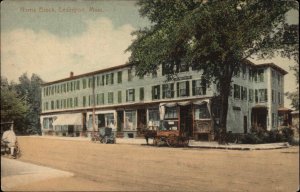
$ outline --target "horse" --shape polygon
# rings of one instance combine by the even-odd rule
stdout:
[[[148,141],[149,138],[153,138],[154,139],[155,138],[157,134],[156,130],[142,129],[141,128],[141,132],[144,136],[144,137],[146,140],[147,146],[149,144]]]

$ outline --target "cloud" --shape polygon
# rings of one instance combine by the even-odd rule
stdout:
[[[16,81],[22,73],[27,72],[29,76],[33,73],[39,74],[44,81],[52,81],[67,77],[72,70],[75,74],[80,74],[113,66],[124,64],[128,59],[130,53],[124,53],[125,49],[129,46],[133,38],[130,34],[134,29],[130,24],[115,28],[110,20],[106,18],[100,18],[96,20],[86,20],[87,30],[79,35],[68,37],[60,37],[43,30],[39,31],[35,31],[28,29],[18,29],[8,32],[2,33],[1,68],[1,75],[5,76],[10,80]]]

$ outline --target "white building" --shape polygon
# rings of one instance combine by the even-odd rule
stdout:
[[[161,120],[165,120],[171,129],[177,129],[185,132],[195,139],[212,139],[218,127],[219,110],[217,86],[213,84],[208,84],[199,72],[187,67],[179,69],[178,77],[171,81],[166,81],[166,69],[160,66],[156,74],[147,75],[142,78],[135,76],[134,68],[128,65],[123,65],[74,76],[72,72],[68,78],[42,84],[42,109],[41,118],[43,134],[69,135],[74,136],[89,134],[93,129],[93,110],[95,114],[95,130],[99,127],[108,126],[115,129],[119,137],[135,137],[139,135],[139,130],[145,128],[155,129],[161,125]],[[229,100],[227,130],[236,133],[245,133],[250,131],[252,127],[259,126],[268,130],[277,128],[278,109],[283,106],[284,82],[284,76],[287,72],[273,63],[268,63],[256,65],[248,61],[233,79],[232,86],[232,94]]]

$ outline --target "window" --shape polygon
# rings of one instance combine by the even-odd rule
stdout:
[[[160,99],[160,85],[155,85],[157,86],[152,86],[152,100],[159,99]]]
[[[90,79],[89,77],[88,87],[91,88],[94,86],[93,77],[91,77]]]
[[[278,92],[278,104],[281,104],[281,94],[282,93]]]
[[[154,126],[158,127],[159,125],[160,118],[159,114],[159,110],[155,108],[156,109],[148,109],[149,119],[148,126]]]
[[[192,83],[192,94],[193,96],[200,95],[206,95],[206,81],[203,77],[201,80],[193,80]]]
[[[86,79],[83,79],[82,82],[83,89],[87,88],[86,87]]]
[[[274,103],[276,102],[275,99],[276,101],[275,97],[276,95],[274,90],[272,88],[272,103]]]
[[[162,75],[171,74],[173,73],[173,65],[168,63],[166,63],[162,65]]]
[[[156,78],[157,76],[157,71],[156,70],[152,72],[152,78]]]
[[[259,89],[259,102],[267,102],[268,98],[267,100],[267,89]]]
[[[135,89],[129,89],[127,90],[126,91],[126,100],[127,102],[131,102],[135,101]]]
[[[101,94],[97,94],[97,103],[96,101],[97,105],[103,105],[104,103],[104,93],[99,93]]]
[[[207,104],[203,104],[201,105],[196,107],[195,110],[195,119],[197,120],[202,119],[206,119],[210,118],[210,114],[208,109]]]
[[[241,96],[240,91],[240,86],[235,84],[234,85],[234,98],[239,99],[240,99],[240,94]]]
[[[46,129],[53,129],[53,123],[52,125],[53,121],[53,118],[51,117],[49,118],[43,118],[43,128]]]
[[[108,92],[108,103],[111,104],[113,103],[113,92]]]
[[[247,76],[246,70],[247,72],[246,67],[244,64],[242,67],[242,75],[243,79],[246,79],[247,78],[246,74]]]
[[[106,79],[106,83],[104,84],[108,85],[112,85],[114,82],[114,73],[109,73],[111,74],[107,74],[105,75]]]
[[[253,89],[249,89],[249,101],[252,102],[253,102]]]
[[[76,85],[77,90],[80,90],[80,81],[78,79]]]
[[[178,117],[177,112],[177,107],[166,107],[165,114],[165,119],[176,119]]]
[[[249,68],[249,81],[253,81],[253,69],[251,68]]]
[[[51,110],[55,109],[54,102],[55,101],[51,101]]]
[[[281,81],[281,77],[279,73],[277,73],[278,86],[279,84],[280,86]]]
[[[128,81],[132,81],[132,77],[133,79],[132,74],[132,69],[128,69]]]
[[[63,100],[63,105],[64,109],[65,109],[67,105],[66,106],[67,102],[66,104],[66,99]]]
[[[258,77],[258,81],[260,82],[264,82],[264,69],[259,69],[257,73]]]
[[[245,87],[241,87],[241,99],[243,100],[247,100],[247,88]]]
[[[119,71],[117,74],[118,78],[118,82],[119,84],[122,83],[122,71]]]
[[[124,129],[127,130],[135,130],[136,128],[136,111],[125,111],[125,122]]]
[[[56,108],[59,109],[60,108],[60,104],[59,100],[56,100]]]
[[[258,103],[258,90],[255,90],[255,102]]]
[[[122,103],[122,91],[118,91],[118,103]]]
[[[144,99],[144,88],[142,86],[140,89],[139,98],[140,96],[140,101],[143,101]]]
[[[235,71],[234,69],[234,77],[238,78],[239,76],[240,78],[240,69],[238,67]]]
[[[186,81],[182,82],[178,82],[177,85],[177,97],[189,96],[189,81]]]
[[[86,105],[86,96],[83,96],[83,107],[87,106]]]
[[[74,107],[78,107],[78,97],[75,97],[74,100]]]
[[[176,70],[176,72],[184,72],[189,71],[189,66],[185,63],[179,63],[181,64],[177,65]]]
[[[174,84],[172,83],[170,84],[166,84],[162,85],[162,96],[163,100],[165,98],[174,98]]]

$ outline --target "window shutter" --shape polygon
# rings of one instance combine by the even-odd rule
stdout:
[[[190,91],[189,82],[190,81],[186,81],[186,91],[187,95],[185,96],[189,96]]]
[[[174,84],[172,82],[171,87],[171,97],[174,98]]]
[[[177,97],[179,97],[179,91],[180,93],[179,86],[179,82],[177,82]]]
[[[135,101],[135,89],[133,89],[133,101]]]
[[[126,90],[126,102],[128,102],[128,90]]]
[[[165,98],[165,94],[167,85],[163,84],[165,85],[162,85],[163,92],[162,93],[162,98],[164,99]]]
[[[160,85],[157,86],[158,92],[157,100],[158,99],[160,99]]]
[[[195,88],[196,86],[195,85],[196,83],[194,79],[192,82],[192,95],[195,96]]]

